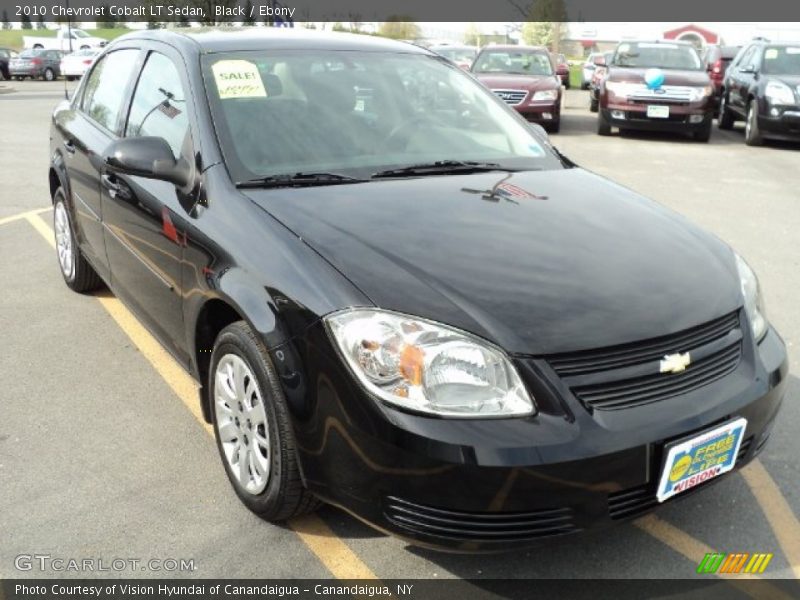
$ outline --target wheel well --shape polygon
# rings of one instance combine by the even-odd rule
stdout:
[[[55,170],[56,169],[51,168],[48,175],[51,201],[53,200],[55,192],[61,185],[60,180]]]
[[[206,382],[207,382],[214,342],[220,331],[230,324],[243,319],[237,310],[223,300],[212,299],[203,306],[196,322],[195,331],[195,344],[194,348],[199,380],[201,384],[201,406],[206,422],[211,422],[209,397]]]

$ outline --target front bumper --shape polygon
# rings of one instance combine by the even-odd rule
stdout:
[[[379,529],[420,545],[466,552],[501,551],[583,531],[599,529],[642,514],[656,507],[655,489],[662,467],[664,444],[740,416],[749,421],[736,468],[752,460],[765,446],[785,391],[788,368],[784,343],[772,329],[757,347],[751,343],[736,371],[693,392],[627,410],[589,412],[538,359],[519,359],[518,366],[542,409],[536,417],[525,419],[466,420],[432,418],[400,412],[375,402],[362,391],[342,364],[320,325],[310,329],[298,352],[319,370],[300,378],[295,370],[278,367],[284,380],[294,382],[286,394],[295,417],[298,452],[306,484],[314,493]],[[287,360],[284,353],[283,365],[300,364],[299,358]],[[545,407],[563,405],[563,414]]]
[[[557,101],[551,102],[538,102],[534,103],[526,102],[519,105],[513,106],[526,120],[538,123],[543,123],[554,122],[560,118],[560,107]]]
[[[759,116],[759,128],[764,135],[768,137],[796,141],[800,140],[800,106],[789,106],[785,107],[778,107],[770,110],[777,110],[779,115],[773,115],[768,112]]]
[[[41,77],[44,71],[44,67],[11,67],[9,70],[11,77],[31,77],[36,78]]]
[[[677,112],[671,110],[668,118],[647,117],[646,106],[641,111],[638,106],[633,109],[629,106],[615,106],[607,109],[601,109],[604,117],[611,126],[627,129],[633,129],[647,131],[690,132],[698,131],[708,127],[713,117],[713,111]]]

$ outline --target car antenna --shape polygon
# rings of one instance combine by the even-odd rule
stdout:
[[[68,34],[69,52],[71,55],[73,51],[72,46],[71,23],[71,19],[69,15],[69,0],[66,0],[67,24]],[[69,96],[66,76],[64,76],[64,91],[65,99],[69,100]],[[63,35],[62,37],[62,52],[63,50]]]

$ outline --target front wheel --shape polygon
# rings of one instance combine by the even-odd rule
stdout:
[[[603,136],[607,136],[611,135],[611,126],[607,119],[603,115],[602,111],[598,111],[598,116],[597,131],[598,135]]]
[[[764,139],[758,124],[757,111],[757,102],[754,98],[748,105],[745,127],[745,143],[749,146],[758,146],[763,145]]]
[[[59,188],[54,194],[54,228],[56,243],[57,256],[60,269],[65,282],[69,288],[76,292],[82,293],[94,290],[102,284],[101,280],[92,267],[86,260],[77,244],[66,203],[66,198],[63,188]]]
[[[51,81],[55,80],[56,76],[54,70],[50,68],[46,68],[44,71],[43,76],[42,76],[45,81]]]
[[[693,137],[695,141],[702,142],[708,142],[711,136],[712,126],[710,118],[701,128],[693,132]]]
[[[722,130],[731,130],[734,125],[734,116],[728,107],[728,103],[726,98],[727,94],[723,92],[720,98],[718,121],[718,127]]]
[[[599,103],[597,99],[593,98],[590,97],[590,104],[589,108],[590,112],[595,113],[597,113],[599,108]]]
[[[315,509],[320,503],[304,486],[300,474],[289,412],[279,380],[266,349],[258,337],[244,321],[238,321],[224,328],[218,336],[212,353],[208,384],[212,418],[219,452],[227,475],[238,497],[254,513],[268,521],[282,521]]]

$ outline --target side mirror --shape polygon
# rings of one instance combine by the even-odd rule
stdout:
[[[753,65],[751,64],[752,65],[748,65],[740,67],[739,71],[742,73],[754,73],[755,69]]]
[[[137,176],[170,182],[179,187],[186,187],[190,181],[191,169],[188,163],[184,159],[176,160],[168,143],[162,137],[143,137],[123,138],[113,142],[106,148],[104,161],[107,169],[112,172]]]
[[[606,60],[604,56],[598,56],[593,59],[593,62],[595,66],[606,66]]]

